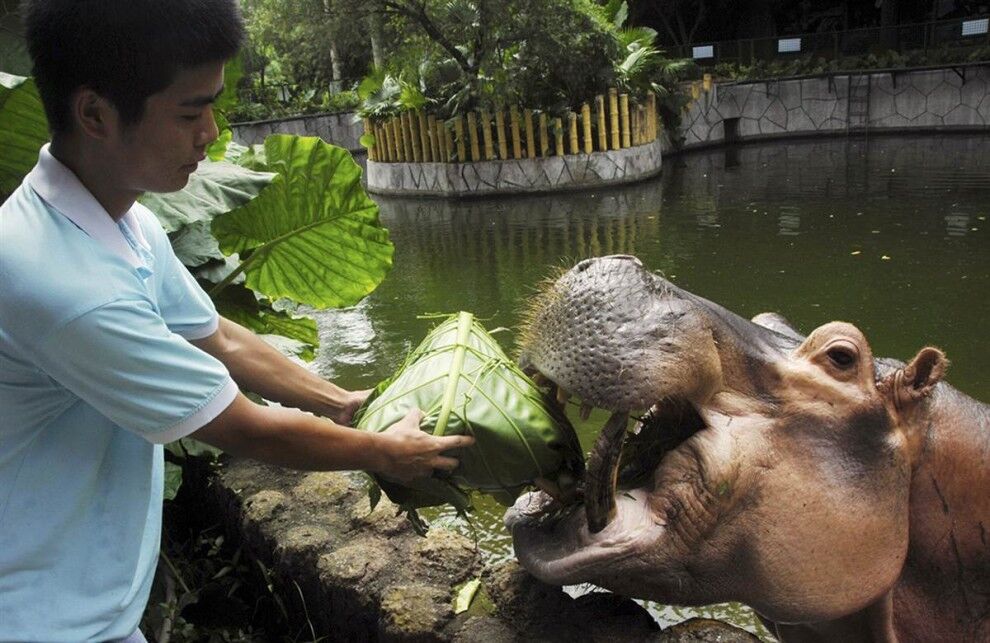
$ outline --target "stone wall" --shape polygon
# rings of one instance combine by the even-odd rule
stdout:
[[[880,131],[922,129],[990,129],[990,65],[977,66],[918,71],[891,72],[775,81],[715,84],[710,92],[703,92],[684,115],[680,131],[683,136],[682,149],[729,142],[734,128],[737,140],[756,139],[791,135],[836,134],[852,131]],[[863,98],[869,85],[868,113]],[[668,140],[665,151],[672,150]]]
[[[365,154],[367,150],[358,142],[363,132],[363,124],[359,121],[354,123],[354,112],[309,115],[290,118],[231,124],[235,142],[246,145],[261,144],[269,134],[294,134],[304,136],[317,136],[327,142],[347,149],[354,154]]]
[[[515,194],[579,189],[632,182],[659,174],[661,167],[661,143],[657,141],[648,144],[619,150],[557,157],[464,163],[382,163],[369,161],[367,165],[368,190],[373,193],[401,195],[406,194],[444,196],[477,196],[495,194]]]
[[[666,643],[691,642],[758,643],[753,635],[719,622],[694,619],[661,631],[647,611],[631,600],[599,592],[572,599],[559,588],[539,583],[513,563],[486,567],[475,542],[444,528],[432,528],[426,537],[416,535],[403,515],[385,497],[372,511],[362,475],[329,472],[309,473],[293,472],[246,461],[226,462],[207,494],[207,503],[224,518],[229,532],[243,545],[248,555],[263,563],[295,625],[328,641],[452,641],[498,643],[521,641],[620,643],[626,641]],[[469,610],[455,615],[456,588],[477,577],[482,584]]]

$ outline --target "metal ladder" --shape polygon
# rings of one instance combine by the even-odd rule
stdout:
[[[847,99],[848,103],[847,118],[847,133],[862,133],[867,134],[869,126],[870,94],[871,79],[869,74],[852,74],[848,75],[848,84]]]

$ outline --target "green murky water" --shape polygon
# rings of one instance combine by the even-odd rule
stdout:
[[[984,335],[990,313],[990,135],[954,135],[824,139],[752,145],[665,159],[664,173],[655,180],[623,188],[561,195],[462,201],[376,199],[396,247],[394,271],[374,294],[352,310],[327,312],[320,318],[322,349],[317,365],[322,374],[350,387],[368,387],[390,374],[435,322],[416,318],[419,314],[468,310],[487,320],[487,326],[513,328],[537,284],[554,269],[587,257],[614,253],[633,254],[677,284],[747,317],[766,311],[781,312],[804,333],[832,319],[852,322],[864,331],[876,354],[908,358],[924,344],[941,346],[953,363],[948,380],[977,399],[990,400],[990,345]],[[471,528],[443,514],[434,518],[471,534],[494,560],[511,556],[511,542],[501,523],[502,508],[482,501]],[[663,625],[701,613],[758,630],[752,613],[736,604],[691,610],[648,605]],[[588,447],[605,417],[597,414],[577,428]],[[512,350],[512,333],[497,335]]]

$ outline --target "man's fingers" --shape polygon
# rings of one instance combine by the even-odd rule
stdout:
[[[450,449],[466,447],[471,446],[475,443],[475,439],[471,436],[463,435],[453,435],[451,436],[442,436],[434,438],[440,443],[440,450],[443,451]]]
[[[402,421],[408,421],[413,423],[418,426],[424,416],[423,411],[418,408],[411,408],[404,417]]]
[[[439,469],[447,471],[453,471],[458,466],[459,462],[457,459],[445,456],[438,456],[434,458],[432,465],[435,469]]]

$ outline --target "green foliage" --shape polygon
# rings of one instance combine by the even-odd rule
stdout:
[[[361,170],[347,151],[327,144],[317,138],[274,135],[266,138],[265,147],[268,167],[279,174],[268,188],[246,205],[217,217],[212,228],[224,254],[239,253],[242,262],[236,271],[211,291],[215,294],[233,280],[234,275],[244,272],[247,286],[273,301],[284,297],[315,307],[339,307],[353,305],[376,288],[391,267],[393,248],[378,220],[378,208],[360,184]]]
[[[8,74],[0,71],[0,150],[4,151],[0,157],[0,200],[5,199],[20,183],[23,178],[37,161],[39,148],[49,139],[47,122],[37,89],[32,79]]]
[[[153,211],[166,231],[171,233],[197,221],[212,221],[214,217],[246,204],[257,196],[264,188],[268,186],[276,175],[270,172],[259,172],[228,162],[203,161],[190,177],[188,184],[183,190],[171,193],[146,193],[140,199],[141,203]]]
[[[284,102],[279,99],[276,87],[270,86],[266,88],[254,88],[249,93],[254,99],[240,102],[229,114],[231,121],[237,123],[290,117],[302,115],[324,113],[338,113],[354,111],[361,103],[356,90],[347,90],[336,92],[325,91],[320,94],[314,90],[306,90],[301,86],[288,86],[290,98]]]
[[[657,94],[661,111],[675,119],[685,98],[679,94],[678,82],[693,71],[692,61],[671,59],[653,45],[657,32],[644,27],[624,27],[628,14],[627,3],[612,1],[603,7],[586,0],[553,0],[536,4],[518,0],[452,0],[448,2],[427,2],[416,20],[402,12],[392,21],[409,34],[383,68],[371,72],[357,90],[362,101],[359,112],[363,117],[383,118],[423,106],[443,119],[481,108],[502,109],[514,104],[559,116],[615,86],[640,98],[650,92]],[[411,1],[389,3],[400,6],[412,5]]]
[[[412,408],[420,408],[426,413],[420,427],[435,435],[473,434],[477,443],[457,454],[461,464],[452,474],[413,481],[403,485],[383,478],[375,478],[392,501],[407,511],[448,502],[460,511],[469,509],[467,490],[477,489],[508,505],[528,485],[538,478],[557,484],[567,494],[583,472],[583,456],[571,424],[507,356],[470,313],[462,312],[439,324],[408,357],[396,374],[379,384],[355,417],[355,427],[381,432],[399,420]]]
[[[714,75],[719,78],[734,80],[755,80],[796,76],[817,75],[848,71],[887,69],[896,69],[944,64],[990,61],[990,47],[964,48],[943,48],[902,52],[890,51],[831,59],[813,56],[805,56],[788,60],[760,60],[751,64],[719,63],[714,66]]]

